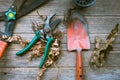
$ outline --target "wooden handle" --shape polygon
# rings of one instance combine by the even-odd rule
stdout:
[[[0,57],[1,59],[3,55],[6,47],[7,45],[7,43],[3,41],[0,41]]]
[[[83,80],[83,76],[82,63],[82,54],[77,52],[76,55],[76,80]]]

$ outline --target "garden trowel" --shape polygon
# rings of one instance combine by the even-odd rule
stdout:
[[[84,18],[83,20],[80,14],[79,16],[79,13],[75,11],[71,11],[71,16],[70,14],[71,19],[70,17],[71,21],[68,23],[67,36],[67,42],[68,50],[71,51],[75,50],[76,52],[76,80],[83,80],[83,76],[82,63],[82,56],[81,52],[82,54],[82,49],[90,49],[90,44],[89,37],[87,31],[88,33],[87,26],[84,21]]]

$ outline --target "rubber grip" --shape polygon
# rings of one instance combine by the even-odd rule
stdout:
[[[49,38],[46,40],[48,40],[44,51],[44,55],[43,56],[40,64],[39,66],[41,69],[45,61],[49,51],[50,46],[53,41],[53,38]]]
[[[7,23],[6,21],[5,28],[5,32],[4,30],[5,35],[10,36],[12,35],[15,25],[15,21],[8,21]]]
[[[83,75],[82,62],[82,54],[77,52],[76,55],[76,80],[83,80]]]
[[[41,37],[39,34],[39,31],[36,31],[36,35],[27,46],[20,51],[15,54],[18,56],[23,54],[31,48]]]
[[[7,45],[7,43],[3,41],[0,41],[0,59],[1,59],[3,55]]]
[[[36,43],[39,38],[36,36],[35,36],[29,44],[24,48],[15,54],[18,56],[23,54],[31,48],[34,44],[35,43]]]

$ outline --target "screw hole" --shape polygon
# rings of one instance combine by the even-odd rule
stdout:
[[[82,75],[79,76],[82,77]]]

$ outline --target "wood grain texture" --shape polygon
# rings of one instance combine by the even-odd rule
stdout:
[[[104,16],[102,15],[112,16],[110,15],[118,16],[120,15],[119,6],[120,1],[118,0],[109,0],[111,1],[105,0],[97,0],[95,4],[92,6],[88,8],[84,9],[81,10],[81,13],[85,15],[90,15],[94,16],[99,15]],[[45,15],[49,15],[51,13],[55,13],[59,15],[63,15],[64,14],[64,10],[65,12],[68,8],[72,8],[73,6],[72,2],[70,1],[72,0],[50,0],[49,3],[48,3],[41,7],[37,9],[40,13],[40,14]],[[2,11],[7,10],[14,0],[0,0],[1,1],[0,6],[0,10]],[[33,12],[28,15],[38,15],[34,12]]]
[[[94,16],[96,17],[92,16],[84,16],[86,20],[88,23],[89,33],[92,34],[108,34],[114,26],[118,23],[120,23],[120,17],[118,17],[114,16],[116,17],[112,16],[114,17],[108,16]],[[22,34],[20,33],[28,34],[33,33],[31,26],[31,22],[37,22],[42,23],[43,21],[38,17],[40,16],[28,16],[27,14],[27,16],[20,18],[22,19],[17,20],[18,24],[17,22],[14,32],[14,34]],[[58,28],[62,31],[64,31],[66,34],[66,29],[67,27],[62,23],[61,23]],[[58,17],[62,19],[63,19],[63,16],[56,16]],[[0,26],[4,26],[4,25],[3,21],[0,25]],[[2,30],[5,28],[1,27],[0,27],[0,30],[4,31]],[[120,31],[119,32],[120,34]]]
[[[85,18],[88,24],[89,29],[89,33],[91,45],[91,49],[87,51],[82,51],[83,57],[84,79],[85,80],[120,80],[120,35],[120,31],[113,45],[113,49],[108,56],[104,67],[102,68],[97,69],[93,69],[89,67],[89,61],[94,48],[94,40],[95,36],[100,36],[103,40],[102,44],[103,43],[104,45],[104,41],[108,34],[114,26],[118,23],[120,23],[120,9],[119,11],[120,5],[120,0],[97,0],[95,4],[92,6],[88,8],[82,9],[80,9],[81,13]],[[27,61],[28,53],[23,56],[19,57],[15,55],[15,53],[23,48],[20,45],[11,43],[12,44],[9,44],[3,57],[0,61],[0,80],[35,80],[39,70],[38,66],[41,60],[41,58],[33,59],[33,61],[29,62]],[[46,16],[46,15],[50,15],[52,13],[56,13],[57,17],[61,18],[63,20],[66,10],[73,7],[71,0],[50,0],[48,3],[25,16],[18,20],[16,26],[14,30],[14,34],[12,35],[21,35],[24,39],[25,40],[29,40],[29,41],[33,38],[34,34],[31,27],[31,22],[38,22],[42,23],[43,22],[39,17],[36,11],[38,10],[40,14]],[[62,40],[61,49],[61,55],[58,61],[52,67],[47,70],[42,79],[43,80],[75,80],[75,52],[71,52],[67,51],[67,46],[66,31],[67,27],[62,23],[61,23],[58,28],[59,29],[64,32],[64,36]],[[7,10],[14,0],[0,0],[0,11],[5,11]],[[4,22],[0,22],[0,30],[4,32]]]
[[[22,80],[35,80],[35,78],[39,70],[40,69],[34,68],[1,68],[0,72],[1,78],[0,76],[0,80],[13,80],[17,79]],[[93,70],[89,68],[91,67],[84,67],[84,79],[87,80],[119,80],[120,72],[120,68],[118,67],[102,67],[104,68]],[[49,71],[48,69],[42,78],[44,80],[75,80],[74,75],[75,77],[75,68],[67,68],[63,67],[65,68],[49,68]]]
[[[21,57],[18,57],[15,55],[16,51],[12,51],[5,53],[3,57],[0,61],[1,65],[0,66],[1,68],[6,67],[12,67],[10,68],[15,67],[21,67],[19,68],[26,67],[24,68],[29,67],[33,67],[38,68],[38,66],[41,60],[41,58],[33,59],[33,61],[29,62],[27,58],[28,58],[28,54],[25,55]],[[62,52],[60,59],[54,64],[59,67],[67,67],[65,66],[70,67],[75,67],[75,59],[76,55],[75,52],[71,52],[63,51]],[[105,61],[105,66],[114,66],[112,67],[116,66],[120,66],[120,61],[119,57],[120,57],[119,51],[111,51],[110,55],[109,53],[108,55],[106,63]],[[82,54],[83,58],[83,66],[89,66],[89,62],[92,52],[93,51],[84,51],[82,52],[83,56]],[[55,66],[51,66],[54,67],[55,67]]]

